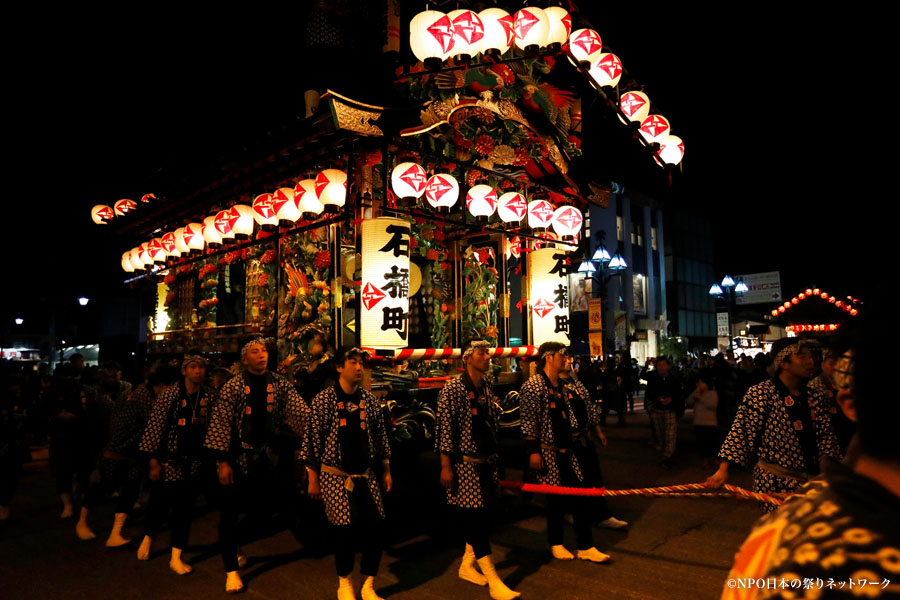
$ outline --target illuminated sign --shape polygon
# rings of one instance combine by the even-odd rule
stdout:
[[[361,346],[373,348],[403,348],[408,346],[409,330],[410,246],[410,224],[406,221],[390,218],[379,218],[362,221],[362,270],[360,323]]]
[[[568,345],[570,341],[569,336],[569,290],[567,272],[567,253],[562,249],[548,248],[533,251],[528,254],[528,272],[530,280],[530,292],[532,331],[532,344],[539,345],[548,341],[556,341]]]

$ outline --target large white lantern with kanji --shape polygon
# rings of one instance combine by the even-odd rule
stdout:
[[[564,250],[556,248],[547,248],[532,251],[528,255],[528,264],[527,271],[530,283],[529,292],[530,315],[532,326],[532,344],[536,346],[548,341],[554,341],[569,345],[569,295],[567,270],[567,254]]]
[[[468,9],[459,9],[450,12],[447,16],[452,23],[454,32],[454,46],[449,55],[458,58],[459,61],[466,63],[470,62],[471,58],[481,52],[481,46],[484,35],[484,26],[478,14]]]
[[[506,192],[499,197],[497,211],[500,218],[505,222],[513,223],[514,222],[519,222],[527,215],[527,202],[523,195],[517,192]]]
[[[207,246],[213,249],[221,247],[223,243],[223,239],[219,233],[215,225],[215,215],[204,218],[201,224],[201,234]]]
[[[668,120],[661,115],[651,115],[642,121],[639,131],[643,138],[649,143],[658,143],[667,136],[669,135],[670,127]]]
[[[279,226],[285,227],[289,227],[295,223],[301,216],[295,197],[294,189],[286,187],[280,188],[273,193],[273,207],[275,211]]]
[[[572,33],[569,38],[569,50],[574,58],[588,68],[593,64],[602,52],[602,41],[598,33],[591,29],[580,29]]]
[[[528,52],[536,52],[539,47],[546,45],[550,26],[549,19],[543,9],[535,7],[526,7],[515,13],[514,21],[515,47]]]
[[[247,240],[252,236],[255,222],[252,209],[249,205],[237,204],[232,206],[230,210],[232,223],[232,231],[234,232],[236,240]]]
[[[135,271],[135,267],[131,264],[130,255],[130,251],[124,253],[121,257],[121,266],[124,271],[130,273]]]
[[[426,183],[425,190],[425,197],[427,202],[434,208],[444,208],[448,209],[456,204],[459,194],[459,186],[457,181],[452,175],[446,174],[436,174],[430,178]]]
[[[178,255],[186,255],[190,253],[190,249],[187,244],[184,238],[185,228],[183,227],[175,230],[175,245],[180,254]]]
[[[106,205],[95,205],[91,211],[91,217],[94,223],[99,224],[105,224],[116,216],[113,209]]]
[[[410,48],[414,55],[429,68],[438,69],[441,65],[451,54],[455,41],[454,37],[455,33],[452,22],[448,16],[442,12],[426,10],[416,15],[410,22]]]
[[[544,10],[549,22],[548,35],[546,45],[551,46],[557,49],[567,41],[571,32],[572,20],[570,14],[564,8],[557,6],[550,6]]]
[[[498,199],[495,191],[490,185],[481,184],[470,188],[466,196],[466,205],[469,212],[477,218],[487,219],[496,211]]]
[[[324,210],[324,206],[319,200],[316,191],[316,181],[313,179],[305,179],[298,182],[294,189],[295,200],[301,213],[301,217],[305,220],[315,220]]]
[[[190,250],[191,254],[201,254],[205,246],[205,241],[202,234],[202,223],[190,223],[185,226],[184,237],[185,242]]]
[[[507,52],[514,43],[514,17],[500,8],[488,8],[478,13],[484,28],[484,37],[481,43],[481,50],[486,54],[492,54],[496,56]]]
[[[658,153],[659,158],[666,164],[677,165],[681,162],[684,154],[684,144],[680,137],[673,135],[668,135],[660,141],[660,149]]]
[[[316,193],[319,200],[324,206],[325,212],[336,213],[344,206],[346,200],[347,186],[347,174],[343,171],[336,169],[328,169],[319,173],[316,179]]]
[[[265,193],[257,196],[253,201],[251,206],[253,210],[253,216],[255,221],[260,225],[263,230],[271,231],[277,228],[278,220],[274,207],[274,201],[272,193]]]
[[[621,111],[630,121],[641,123],[649,116],[650,106],[650,101],[648,96],[642,92],[638,91],[631,91],[621,95],[619,106]]]
[[[616,55],[609,53],[601,53],[591,67],[589,71],[590,76],[596,83],[602,87],[613,87],[617,86],[621,77],[623,72],[623,68],[619,59]]]
[[[531,201],[528,205],[528,226],[533,229],[547,229],[551,224],[554,210],[550,202],[542,199]]]
[[[387,218],[365,219],[361,225],[362,264],[361,273],[360,341],[362,346],[374,348],[402,348],[408,346],[409,334],[410,231],[410,223],[401,219]]]
[[[117,216],[123,216],[129,212],[136,210],[137,206],[133,200],[127,199],[121,199],[114,203],[114,211]]]
[[[131,250],[128,254],[130,263],[134,271],[140,270],[144,270],[144,264],[140,257],[140,247]]]
[[[551,224],[554,231],[559,235],[565,237],[576,237],[581,233],[583,222],[583,216],[580,210],[571,206],[562,206],[555,210],[552,217]]]
[[[424,169],[418,164],[411,162],[404,162],[395,166],[391,175],[391,181],[393,192],[400,198],[419,198],[424,194],[427,175]]]
[[[164,250],[168,258],[175,258],[180,256],[181,252],[177,247],[175,241],[175,232],[170,232],[163,235],[160,239]]]
[[[158,238],[154,238],[148,242],[147,249],[149,256],[154,263],[164,263],[166,259],[166,254],[160,239]]]

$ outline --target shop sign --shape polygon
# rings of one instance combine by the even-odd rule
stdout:
[[[737,305],[761,304],[768,303],[779,302],[783,301],[779,271],[737,275],[734,280],[742,279],[748,287],[748,291],[740,294],[735,294],[735,301]]]
[[[556,341],[569,345],[569,290],[567,272],[567,253],[560,249],[548,248],[531,252],[528,256],[528,271],[530,278],[530,288],[532,331],[532,344],[539,345],[548,341]]]
[[[730,337],[729,328],[729,318],[727,312],[721,312],[717,314],[717,336],[722,337]]]
[[[379,218],[362,221],[362,271],[361,294],[361,345],[365,347],[394,349],[407,347],[409,332],[410,245],[410,224],[406,221],[390,218]]]

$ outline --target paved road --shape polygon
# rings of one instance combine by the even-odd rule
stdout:
[[[597,547],[614,557],[609,565],[551,561],[546,547],[544,522],[538,505],[543,499],[513,497],[493,537],[494,558],[502,577],[525,598],[697,599],[718,598],[735,552],[760,512],[754,502],[744,500],[637,497],[617,498],[611,501],[616,516],[633,523],[626,532],[595,529]],[[182,578],[167,570],[167,535],[158,536],[150,562],[137,562],[133,546],[125,550],[108,550],[102,545],[113,515],[110,504],[98,509],[92,521],[99,539],[84,543],[75,538],[73,521],[62,521],[45,459],[30,463],[13,506],[12,520],[0,526],[0,599],[180,599],[224,596],[224,573],[215,547],[217,514],[204,511],[195,522],[186,556],[196,571]],[[440,512],[431,509],[433,499],[419,482],[437,480],[437,462],[428,457],[395,477],[397,487],[388,508],[392,515],[391,540],[376,587],[386,599],[488,598],[488,591],[455,578],[462,547]],[[241,573],[248,588],[245,597],[264,599],[334,599],[336,586],[332,557],[303,550],[290,532],[282,531],[243,546],[251,561]],[[659,465],[654,449],[646,443],[649,435],[646,414],[629,415],[627,427],[607,427],[610,444],[602,461],[610,489],[656,486],[701,481],[707,476],[697,465],[689,412],[681,423],[676,467],[668,470]],[[125,531],[137,538],[140,531],[138,515]],[[749,476],[740,473],[731,483],[749,488]],[[574,546],[574,535],[569,529],[566,542]]]

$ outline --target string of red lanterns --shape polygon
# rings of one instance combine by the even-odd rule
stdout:
[[[849,303],[842,301],[822,290],[818,288],[807,288],[805,291],[798,294],[789,301],[784,302],[782,305],[771,311],[771,316],[776,317],[784,313],[789,309],[807,298],[816,297],[825,300],[848,313],[852,316],[858,316],[858,309],[854,307],[861,301],[848,296]]]

